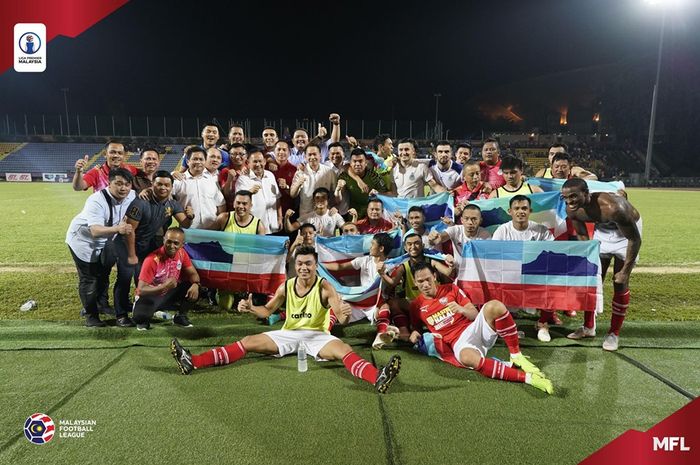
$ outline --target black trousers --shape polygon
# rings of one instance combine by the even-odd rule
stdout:
[[[188,311],[194,303],[186,299],[186,295],[187,291],[192,284],[188,282],[180,282],[177,287],[162,295],[148,296],[141,296],[136,299],[133,312],[133,320],[138,324],[142,324],[148,322],[156,311],[164,309],[171,309],[179,304],[178,315],[186,315]]]
[[[128,251],[125,241],[121,235],[115,239],[115,244],[118,258],[117,261],[117,278],[114,287],[114,302],[115,314],[118,316],[124,316],[131,311],[131,307],[129,298],[132,280],[134,282],[134,286],[138,286],[138,279],[144,259],[148,256],[149,252],[139,254],[137,250],[138,262],[137,266],[128,264]]]
[[[85,262],[78,258],[69,246],[69,249],[76,265],[79,280],[78,289],[81,302],[87,314],[98,315],[98,301],[101,295],[104,294],[109,287],[109,279],[111,268],[104,267],[99,261],[95,262]]]

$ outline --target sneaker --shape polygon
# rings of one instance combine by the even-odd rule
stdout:
[[[527,373],[542,375],[542,373],[540,369],[527,359],[528,358],[521,354],[516,356],[511,355],[510,360],[513,366],[517,367]]]
[[[574,332],[567,335],[567,338],[575,340],[579,340],[585,338],[590,338],[595,337],[596,333],[594,328],[588,328],[584,326],[580,326],[582,327],[577,328]]]
[[[150,323],[146,322],[147,323],[141,323],[136,325],[136,329],[139,331],[146,331],[150,330]]]
[[[551,341],[551,337],[549,331],[549,324],[545,323],[538,322],[538,326],[537,339],[542,342],[549,342]]]
[[[382,394],[386,392],[393,381],[397,376],[400,370],[401,364],[401,359],[399,355],[392,355],[387,364],[379,369],[375,383],[376,391]]]
[[[106,327],[107,325],[105,322],[100,320],[99,315],[89,314],[86,317],[85,326],[88,327]]]
[[[529,381],[526,381],[526,383],[534,387],[551,395],[554,391],[552,382],[540,374],[533,373],[529,375]]]
[[[619,341],[619,337],[613,333],[608,333],[605,337],[602,346],[603,349],[607,351],[614,351],[618,350]]]
[[[573,310],[568,310],[563,313],[568,317],[572,318],[577,316],[577,311]]]
[[[192,357],[190,351],[181,346],[181,345],[175,337],[171,342],[171,353],[175,359],[178,366],[183,374],[186,375],[190,374],[194,369],[192,361]]]
[[[275,324],[281,320],[281,316],[277,313],[273,313],[266,318],[266,321],[267,325],[271,326]]]
[[[124,328],[130,327],[134,327],[136,325],[135,324],[131,318],[127,316],[125,316],[117,318],[116,322],[116,326]]]
[[[183,327],[193,327],[192,323],[190,321],[186,315],[176,315],[173,320],[173,324]]]

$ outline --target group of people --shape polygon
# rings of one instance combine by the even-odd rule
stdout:
[[[226,143],[219,146],[220,130],[214,123],[202,128],[202,143],[186,147],[181,166],[173,172],[159,170],[160,154],[147,147],[140,152],[140,170],[126,163],[123,143],[107,143],[104,164],[84,172],[90,158],[76,160],[73,189],[94,191],[71,224],[65,238],[78,270],[79,292],[88,327],[106,326],[98,315],[109,312],[107,298],[111,268],[117,264],[117,279],[114,286],[114,311],[117,326],[147,329],[156,310],[177,310],[173,324],[190,327],[188,311],[201,296],[223,308],[251,313],[271,323],[284,319],[282,330],[268,331],[195,356],[173,339],[170,349],[184,375],[209,366],[231,364],[249,351],[280,356],[297,352],[300,346],[318,360],[341,360],[353,375],[373,384],[384,393],[400,371],[401,359],[395,354],[379,369],[357,355],[351,347],[330,334],[332,326],[366,319],[376,327],[375,350],[398,338],[423,347],[428,338],[442,360],[478,371],[492,378],[526,383],[552,394],[552,382],[520,352],[513,311],[497,300],[476,307],[455,283],[455,257],[450,253],[471,240],[553,240],[550,231],[530,220],[532,194],[541,190],[524,178],[522,161],[514,157],[501,157],[497,140],[484,140],[480,161],[472,158],[472,146],[438,141],[428,164],[416,159],[418,148],[414,139],[399,140],[396,153],[390,135],[379,135],[368,150],[348,135],[349,155],[340,140],[340,115],[330,114],[330,134],[322,124],[312,139],[306,130],[296,129],[291,142],[278,139],[274,127],[262,130],[262,148],[246,144],[243,128],[232,126]],[[562,145],[550,147],[550,166],[539,176],[566,179],[562,191],[571,225],[571,235],[583,241],[591,238],[587,223],[595,224],[594,238],[601,240],[602,276],[615,256],[612,324],[602,348],[616,351],[619,332],[629,301],[628,280],[641,243],[639,214],[622,194],[590,193],[585,180],[596,176],[575,164]],[[201,288],[199,276],[184,248],[186,227],[239,233],[289,236],[288,278],[272,295],[246,295]],[[441,232],[427,230],[423,208],[414,206],[404,215],[386,215],[379,194],[415,199],[437,192],[453,193],[455,216],[462,222]],[[318,265],[331,272],[357,269],[361,286],[381,276],[382,296],[376,307],[362,312],[347,304],[328,281],[317,274]],[[319,264],[315,237],[331,237],[340,234],[372,234],[369,255],[344,263]],[[481,210],[472,200],[509,197],[511,220],[491,234],[481,226]],[[386,262],[395,244],[390,233],[398,228],[408,260],[392,269]],[[538,339],[548,341],[548,325],[560,322],[554,310],[541,310]],[[595,336],[595,314],[585,311],[584,325],[569,336],[576,339]],[[485,356],[500,335],[511,352],[507,362]],[[129,299],[132,280],[136,285],[133,305]],[[440,251],[439,259],[428,257],[431,248]],[[180,226],[171,227],[173,217]]]

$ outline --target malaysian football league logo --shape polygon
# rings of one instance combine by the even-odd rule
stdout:
[[[27,418],[24,425],[24,434],[29,441],[35,444],[43,444],[48,442],[53,438],[55,429],[53,420],[49,416],[42,413],[36,413]]]
[[[41,46],[41,40],[38,34],[33,32],[26,32],[20,37],[19,44],[20,49],[26,54],[31,55],[35,54],[40,50]]]

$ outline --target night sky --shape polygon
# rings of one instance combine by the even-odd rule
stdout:
[[[509,85],[537,77],[633,60],[647,63],[652,84],[661,13],[641,0],[390,2],[377,1],[213,2],[132,1],[75,39],[60,37],[49,44],[47,72],[38,74],[18,74],[11,70],[0,76],[0,113],[62,113],[63,107],[62,87],[69,87],[71,112],[91,114],[195,116],[226,115],[237,117],[319,117],[335,110],[347,118],[433,119],[434,93],[441,92],[441,119],[454,124],[466,102]],[[669,50],[700,57],[699,2],[687,0],[684,13],[670,13],[667,34]]]

